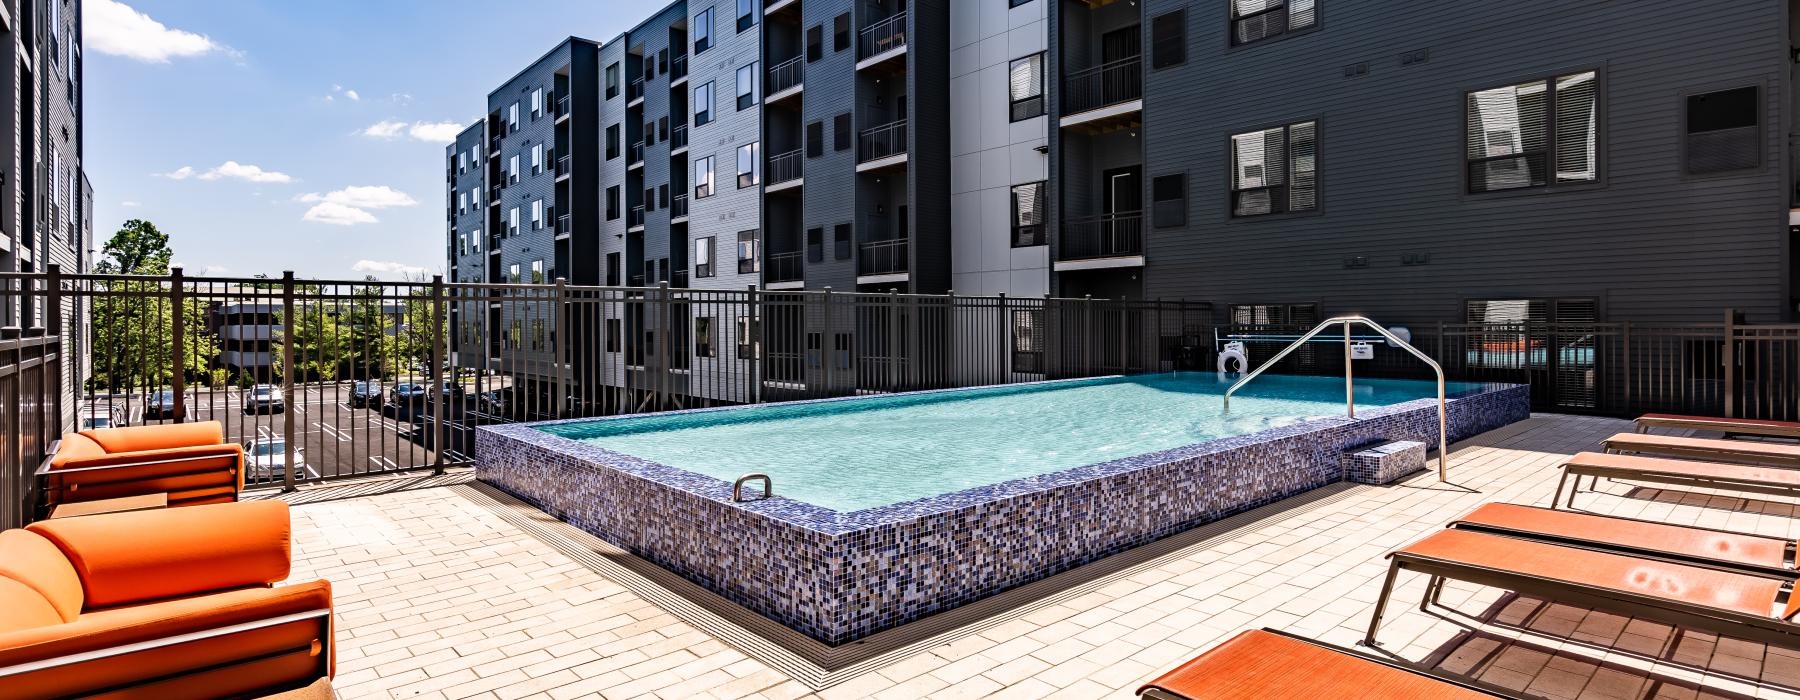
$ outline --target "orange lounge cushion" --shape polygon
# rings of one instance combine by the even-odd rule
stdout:
[[[1704,424],[1718,424],[1721,430],[1728,430],[1733,425],[1742,425],[1800,429],[1800,422],[1764,419],[1726,418],[1719,417],[1673,414],[1651,413],[1640,416],[1637,420],[1646,421],[1677,421]]]
[[[29,586],[11,578],[0,577],[0,635],[17,630],[58,625],[64,622],[57,610],[43,595]]]
[[[216,421],[182,423],[88,430],[79,433],[99,444],[107,453],[135,452],[205,445],[216,445],[224,442],[223,425]]]
[[[69,433],[62,437],[50,462],[52,469],[61,469],[70,461],[105,456],[106,450],[93,440],[79,433]]]
[[[1695,479],[1721,480],[1765,484],[1787,487],[1800,487],[1800,470],[1778,467],[1687,460],[1612,453],[1581,452],[1569,458],[1563,466],[1579,471],[1610,471],[1621,472],[1622,477],[1629,477],[1630,473],[1650,474]]]
[[[1249,629],[1140,688],[1139,693],[1152,688],[1193,700],[1353,697],[1380,700],[1426,698],[1460,699],[1493,697],[1466,688],[1366,659],[1260,630]]]
[[[54,543],[42,536],[22,529],[0,531],[0,578],[20,584],[39,596],[54,610],[58,622],[73,621],[84,607],[83,587],[78,574],[65,555]],[[10,629],[4,621],[0,621],[0,630]],[[32,617],[21,617],[20,623],[29,621]],[[30,605],[25,601],[20,600],[20,605]]]
[[[237,444],[222,444],[178,446],[129,452],[109,452],[64,457],[61,448],[52,462],[52,471],[65,469],[177,460],[206,460],[206,465],[235,466],[242,453],[242,447]]]
[[[107,607],[244,586],[268,585],[287,578],[290,568],[291,538],[288,504],[278,501],[249,501],[42,521],[28,526],[28,530],[48,538],[66,555],[81,579],[87,608]]]
[[[1644,433],[1621,432],[1602,441],[1608,448],[1629,451],[1672,454],[1711,454],[1779,460],[1800,459],[1800,445],[1770,442],[1700,438]]]
[[[1635,549],[1668,553],[1692,558],[1751,565],[1774,569],[1783,568],[1786,545],[1793,540],[1686,527],[1675,525],[1502,503],[1488,503],[1456,521],[1515,533],[1548,536]]]

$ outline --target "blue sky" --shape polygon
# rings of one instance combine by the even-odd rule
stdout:
[[[486,93],[570,34],[605,41],[628,29],[664,3],[639,0],[306,0],[85,0],[86,168],[95,190],[96,249],[128,218],[146,218],[171,234],[175,257],[192,274],[250,275],[294,270],[303,277],[348,278],[442,272],[444,243],[443,152],[449,137],[483,113]]]

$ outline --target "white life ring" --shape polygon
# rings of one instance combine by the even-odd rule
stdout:
[[[1248,371],[1248,360],[1246,347],[1244,343],[1235,341],[1226,343],[1223,351],[1219,352],[1217,366],[1218,372],[1222,374],[1242,374]],[[1235,362],[1235,369],[1231,368]]]

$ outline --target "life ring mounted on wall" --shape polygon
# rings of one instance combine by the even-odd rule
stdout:
[[[1217,371],[1222,374],[1245,374],[1249,369],[1249,365],[1246,346],[1243,342],[1233,341],[1225,344],[1223,350],[1218,354]]]

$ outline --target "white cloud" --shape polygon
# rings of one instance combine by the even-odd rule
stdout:
[[[327,193],[308,193],[297,196],[295,201],[314,204],[303,216],[303,220],[318,223],[343,226],[380,222],[369,210],[416,206],[418,201],[404,193],[386,186],[351,186]]]
[[[153,173],[154,176],[177,180],[184,180],[190,178],[195,174],[195,170],[189,166],[184,166],[174,171],[166,173]]]
[[[136,9],[115,0],[83,0],[84,39],[87,46],[102,53],[120,56],[145,63],[167,63],[172,58],[196,57],[212,53],[236,54],[236,52],[204,35],[168,27]]]
[[[360,97],[356,90],[346,90],[344,94],[350,99],[354,101],[360,101]]]
[[[235,161],[227,161],[218,166],[202,172],[190,166],[184,166],[173,171],[165,173],[152,173],[153,176],[176,180],[196,179],[210,181],[225,179],[235,179],[260,183],[289,183],[294,181],[292,177],[282,172],[267,170],[255,165],[239,163]]]
[[[139,202],[130,200],[120,202],[120,207],[131,208],[135,208],[140,206]]]
[[[405,136],[415,140],[438,144],[446,144],[454,140],[464,126],[454,122],[414,122],[409,125],[404,122],[392,120],[384,120],[369,126],[359,132],[362,135],[373,138],[392,140]]]
[[[419,277],[429,272],[428,268],[396,262],[360,259],[350,267],[353,272],[372,275],[389,275],[407,278]]]

